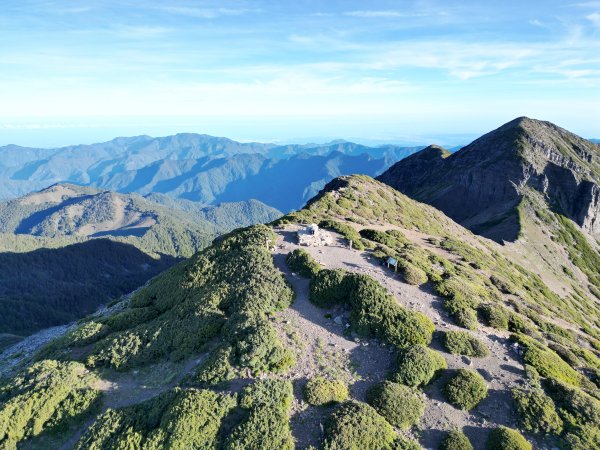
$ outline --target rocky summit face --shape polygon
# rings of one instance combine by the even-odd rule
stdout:
[[[475,232],[498,241],[513,241],[517,239],[521,230],[519,215],[519,206],[529,188],[542,193],[551,209],[571,219],[590,235],[600,237],[600,146],[565,130],[551,123],[522,117],[514,120],[485,135],[453,154],[437,146],[431,146],[395,164],[380,176],[379,180],[418,200],[428,203],[443,211],[455,220]]]

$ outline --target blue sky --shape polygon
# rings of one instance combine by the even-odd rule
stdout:
[[[46,146],[103,140],[119,135],[147,134],[156,135],[187,131],[214,134],[245,140],[320,140],[338,138],[415,143],[458,144],[520,115],[549,120],[586,137],[600,137],[600,1],[335,1],[126,1],[88,1],[10,0],[2,2],[0,17],[0,144],[13,143]]]

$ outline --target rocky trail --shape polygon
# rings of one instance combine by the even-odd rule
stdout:
[[[425,389],[427,404],[425,414],[416,430],[416,436],[425,448],[437,448],[445,432],[453,428],[463,428],[477,449],[483,449],[489,428],[501,425],[516,427],[517,423],[510,392],[511,388],[519,385],[524,375],[520,355],[511,348],[508,342],[508,333],[482,326],[473,334],[486,343],[491,354],[484,358],[471,358],[445,353],[439,338],[442,331],[459,330],[442,307],[442,299],[434,294],[429,286],[416,287],[403,282],[402,277],[383,265],[367,251],[359,251],[348,248],[342,236],[332,233],[334,246],[302,247],[324,268],[339,268],[371,276],[388,289],[402,306],[425,313],[437,327],[431,347],[442,352],[448,364],[448,369],[443,376]],[[350,390],[352,398],[364,400],[366,390],[373,384],[386,378],[387,372],[393,367],[394,357],[393,349],[373,340],[358,338],[348,333],[343,310],[328,311],[317,307],[308,301],[309,281],[291,272],[285,264],[285,256],[298,246],[296,236],[297,227],[276,230],[278,237],[274,254],[275,265],[284,273],[294,289],[296,296],[294,304],[278,315],[279,327],[290,343],[301,346],[298,363],[290,372],[290,377],[299,381],[310,376],[317,370],[329,372],[351,383]],[[449,374],[460,367],[478,371],[488,382],[489,396],[470,412],[457,409],[443,399],[442,388]],[[297,403],[292,420],[294,434],[300,449],[318,441],[319,425],[329,412],[327,408],[309,407],[301,401],[301,386],[297,386]]]

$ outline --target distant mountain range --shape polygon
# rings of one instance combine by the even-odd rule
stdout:
[[[390,146],[370,147],[343,141],[335,141],[329,144],[281,145],[254,143],[240,143],[229,139],[195,134],[179,134],[174,136],[155,138],[144,136],[114,139],[104,143],[49,149],[26,148],[13,145],[0,147],[0,198],[9,199],[62,182],[66,182],[129,193],[136,192],[141,194],[160,193],[172,197],[200,202],[204,205],[226,202],[246,201],[253,198],[283,211],[299,208],[331,179],[344,174],[359,173],[375,176],[394,163],[422,148]]]

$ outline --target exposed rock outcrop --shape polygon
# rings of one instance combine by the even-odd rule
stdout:
[[[567,216],[591,236],[600,236],[600,146],[584,139],[553,124],[522,117],[514,120],[483,136],[454,154],[436,146],[431,146],[395,164],[377,179],[416,199],[431,204],[473,231],[498,241],[513,241],[519,236],[520,228],[518,207],[525,187],[533,188],[543,193],[554,210]]]

